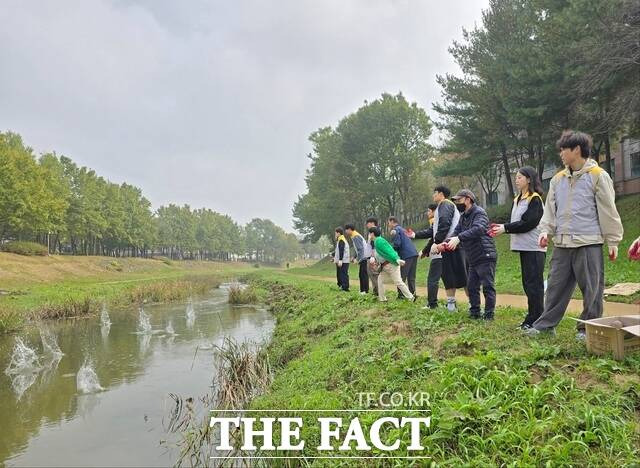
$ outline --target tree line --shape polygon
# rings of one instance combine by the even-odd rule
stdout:
[[[278,263],[319,254],[327,247],[300,243],[294,234],[288,233],[268,219],[254,219],[243,227],[230,217],[205,208],[193,209],[187,205],[180,206],[172,204],[153,210],[150,202],[138,188],[126,183],[116,184],[105,179],[89,168],[79,167],[70,158],[47,152],[36,158],[32,149],[25,145],[20,135],[10,132],[0,132],[0,244],[10,240],[33,241],[47,246],[50,253],[63,253],[77,255],[93,255],[147,257],[154,254],[167,256],[172,259],[191,259],[228,260],[232,258],[243,258],[247,260]]]
[[[594,136],[595,156],[605,155],[604,169],[611,173],[611,144],[615,137],[640,132],[640,2],[632,0],[492,0],[483,14],[481,25],[470,31],[464,31],[463,41],[453,43],[450,52],[462,71],[461,76],[451,75],[439,76],[438,81],[443,90],[443,101],[432,106],[441,119],[435,123],[450,136],[442,151],[458,156],[439,167],[436,175],[452,175],[476,172],[485,192],[494,189],[503,174],[510,176],[517,167],[530,164],[542,174],[546,165],[560,165],[554,144],[562,130],[575,127]],[[506,177],[509,198],[514,192],[511,177]]]
[[[503,179],[507,182],[507,199],[498,202],[509,203],[514,195],[512,175],[520,166],[531,165],[542,175],[546,165],[560,166],[555,142],[563,130],[572,127],[593,134],[596,154],[606,154],[605,170],[611,172],[611,143],[616,136],[640,133],[640,2],[634,0],[491,0],[479,26],[463,33],[463,41],[455,42],[449,50],[463,73],[436,77],[442,88],[442,101],[432,105],[438,119],[432,123],[425,111],[401,96],[385,94],[342,119],[336,127],[321,128],[308,137],[312,144],[311,165],[306,177],[307,193],[298,198],[293,210],[295,226],[311,240],[332,232],[336,226],[349,222],[363,224],[367,216],[376,215],[381,219],[395,214],[405,224],[423,219],[436,180],[454,187],[470,184],[488,195],[495,191]],[[446,142],[439,148],[431,148],[427,142],[434,125],[443,132]]]

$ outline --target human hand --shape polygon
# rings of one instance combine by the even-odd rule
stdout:
[[[447,243],[447,248],[452,251],[456,249],[460,242],[460,239],[457,237],[452,237]]]
[[[609,257],[610,261],[614,261],[617,259],[618,253],[618,247],[616,246],[609,246],[608,249],[609,253]]]
[[[341,267],[343,266],[343,261],[338,261],[338,266]]]
[[[548,245],[548,238],[547,233],[540,233],[538,240],[538,243],[541,248],[546,248]]]
[[[631,245],[628,251],[628,255],[629,259],[634,260],[640,260],[640,237],[638,237]]]
[[[492,237],[496,237],[504,233],[505,231],[504,224],[492,224],[488,232],[488,234]]]
[[[404,266],[406,262],[404,260],[400,259],[399,258],[398,263],[400,266]]]
[[[433,243],[430,249],[430,255],[434,255],[439,253],[439,248],[438,244]]]

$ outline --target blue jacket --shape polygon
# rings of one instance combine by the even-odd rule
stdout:
[[[392,239],[392,244],[395,249],[402,260],[405,260],[413,257],[417,257],[418,253],[413,243],[406,233],[403,227],[399,225],[397,225],[391,230],[390,234]]]

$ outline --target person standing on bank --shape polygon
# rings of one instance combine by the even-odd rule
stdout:
[[[368,262],[370,255],[366,257],[366,246],[367,242],[362,235],[355,230],[355,226],[352,224],[346,224],[344,228],[346,237],[347,235],[352,241],[356,255],[353,262],[357,262],[359,266],[359,272],[360,294],[364,295],[369,292],[369,279],[367,269]]]
[[[372,292],[374,296],[378,297],[378,277],[380,273],[380,266],[377,262],[375,255],[375,250],[373,241],[367,239],[367,242],[365,246],[365,256],[368,260],[367,267],[367,273],[372,285]],[[369,217],[366,221],[366,232],[368,233],[370,228],[374,227],[378,227],[378,220],[374,217]]]
[[[546,252],[546,247],[541,247],[538,242],[540,231],[538,226],[543,215],[544,210],[542,198],[543,192],[541,182],[535,169],[527,166],[518,170],[515,179],[515,184],[520,193],[515,197],[509,223],[492,225],[490,233],[494,237],[506,233],[511,235],[510,240],[511,250],[519,253],[521,267],[522,285],[528,301],[528,312],[520,327],[524,330],[530,328],[543,312],[544,304],[544,271]]]
[[[618,254],[618,245],[623,236],[623,227],[615,203],[615,192],[611,178],[590,156],[592,140],[588,134],[567,129],[561,136],[557,143],[565,169],[556,174],[551,180],[540,228],[539,243],[542,248],[547,246],[549,236],[553,236],[554,249],[552,254],[544,310],[542,314],[525,333],[532,337],[543,331],[553,332],[564,315],[576,285],[580,288],[583,298],[583,309],[580,319],[587,320],[601,317],[603,313],[604,289],[604,263],[602,246],[606,241],[610,260],[615,261]],[[585,324],[578,321],[576,339],[585,340]]]
[[[434,188],[433,200],[437,205],[434,215],[434,223],[429,229],[415,233],[415,238],[428,238],[433,240],[429,248],[430,255],[440,253],[442,257],[441,265],[442,269],[441,275],[447,294],[447,309],[452,312],[457,309],[455,294],[457,288],[465,288],[467,284],[467,272],[461,250],[457,249],[452,251],[443,250],[445,240],[451,237],[460,219],[461,215],[455,204],[449,198],[451,194],[449,187],[441,185]],[[429,295],[429,305],[437,304],[437,296]]]
[[[402,279],[400,269],[405,263],[399,256],[390,243],[382,237],[380,227],[371,227],[369,230],[369,239],[374,243],[376,259],[380,266],[380,273],[378,277],[378,299],[382,302],[388,302],[385,294],[384,279],[383,273],[390,277],[394,284],[405,298],[412,301],[416,299]]]
[[[335,230],[336,245],[334,255],[334,262],[336,265],[337,285],[344,291],[349,291],[349,276],[348,272],[350,259],[349,245],[344,235],[344,231],[342,227],[337,227]]]
[[[437,299],[440,279],[442,274],[442,255],[436,248],[434,253],[430,253],[434,244],[433,235],[433,227],[437,206],[435,203],[428,206],[427,215],[429,225],[428,229],[415,232],[408,235],[412,238],[424,238],[429,240],[420,253],[419,258],[430,258],[427,280],[427,303],[422,309],[433,309],[437,308]]]
[[[495,274],[497,258],[497,253],[494,240],[488,233],[489,221],[485,210],[477,205],[475,195],[470,190],[462,189],[453,198],[456,204],[464,205],[465,210],[461,217],[459,222],[447,244],[448,249],[455,250],[460,243],[464,249],[469,266],[467,287],[470,306],[469,313],[471,319],[478,319],[493,320],[496,302],[495,279]],[[480,314],[480,286],[482,286],[485,302],[484,316]]]
[[[388,225],[390,232],[393,247],[405,264],[401,268],[401,278],[407,285],[412,295],[415,295],[415,282],[417,267],[418,253],[416,248],[404,229],[400,224],[396,217],[392,216],[388,218]],[[401,298],[401,291],[398,289],[398,297]]]

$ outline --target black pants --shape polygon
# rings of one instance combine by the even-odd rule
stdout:
[[[437,308],[437,302],[439,286],[439,282],[442,274],[443,264],[443,258],[432,258],[430,262],[429,270],[427,280],[428,306],[432,308]]]
[[[349,262],[343,262],[341,267],[336,264],[337,284],[342,290],[347,291],[349,290],[349,276],[348,272],[349,266]]]
[[[496,261],[490,261],[488,262],[483,262],[473,265],[469,264],[468,280],[467,284],[470,306],[469,312],[471,317],[480,317],[480,287],[482,286],[483,293],[485,298],[485,307],[484,318],[488,319],[493,318],[496,303],[495,278]]]
[[[407,285],[410,292],[415,296],[415,283],[417,268],[417,261],[419,257],[416,256],[405,259],[405,265],[401,267],[401,277],[403,281]],[[400,299],[404,297],[398,289],[398,296]]]
[[[369,281],[367,265],[368,261],[366,259],[359,262],[359,272],[360,292],[369,292]]]
[[[539,318],[544,309],[544,269],[546,256],[545,252],[535,251],[520,251],[520,255],[522,282],[523,288],[528,300],[528,314],[522,323],[531,326]]]

